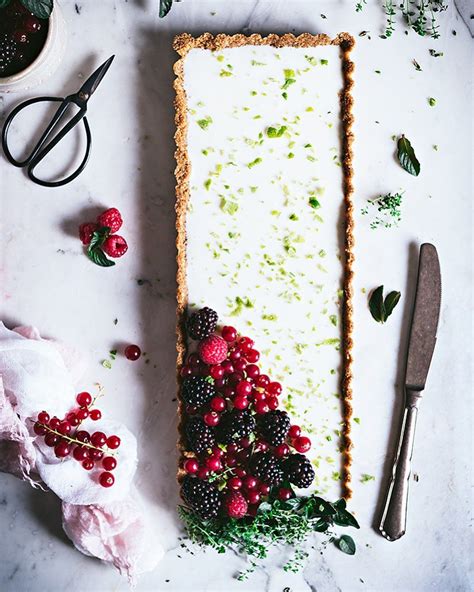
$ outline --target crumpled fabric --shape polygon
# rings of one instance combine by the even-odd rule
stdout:
[[[134,498],[130,497],[125,500],[110,503],[106,505],[91,504],[86,506],[69,504],[64,501],[62,505],[63,517],[63,528],[78,550],[87,555],[94,556],[112,564],[134,584],[137,574],[152,570],[164,554],[163,548],[154,540],[147,528],[142,511]]]
[[[35,327],[19,327],[11,331],[0,321],[0,471],[9,472],[37,487],[42,485],[33,478],[37,473],[46,485],[62,499],[63,525],[65,531],[79,550],[112,564],[132,581],[138,573],[153,569],[163,554],[163,549],[158,543],[150,545],[144,517],[140,507],[130,493],[137,462],[137,445],[135,437],[123,424],[108,418],[95,422],[87,420],[80,426],[91,431],[104,431],[107,435],[116,434],[121,438],[121,445],[114,453],[119,461],[114,473],[116,481],[113,487],[103,488],[97,482],[99,471],[86,471],[71,456],[64,459],[55,458],[54,450],[46,446],[42,437],[34,435],[33,426],[38,413],[44,409],[52,416],[64,417],[75,405],[76,384],[85,369],[85,358],[75,348],[42,338]]]

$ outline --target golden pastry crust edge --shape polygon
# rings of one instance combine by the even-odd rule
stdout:
[[[349,499],[352,494],[351,481],[352,447],[351,428],[353,388],[353,285],[354,267],[353,140],[353,99],[352,95],[354,66],[350,56],[355,40],[350,34],[342,32],[332,39],[324,34],[315,35],[307,33],[296,36],[292,34],[246,35],[240,34],[230,35],[205,33],[197,37],[184,33],[175,36],[173,46],[181,58],[174,64],[175,114],[176,131],[175,136],[176,149],[175,153],[177,257],[177,379],[180,384],[180,371],[186,352],[185,320],[187,300],[186,263],[186,213],[190,195],[189,182],[191,167],[187,152],[187,105],[184,84],[184,60],[189,51],[196,48],[214,51],[248,45],[282,47],[313,47],[323,45],[336,45],[340,46],[343,77],[343,86],[340,93],[340,116],[342,125],[341,156],[345,213],[344,265],[343,290],[344,295],[342,316],[343,320],[342,351],[343,367],[341,380],[343,425],[341,430],[342,476],[341,485],[343,498]],[[186,450],[184,434],[182,403],[178,394],[178,428],[179,436],[177,444],[180,456],[180,462],[177,475],[178,481],[182,480],[185,471],[181,468],[183,458],[196,456],[191,452]]]

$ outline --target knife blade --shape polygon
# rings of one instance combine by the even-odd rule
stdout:
[[[435,346],[441,303],[441,275],[438,255],[435,247],[430,243],[421,244],[419,261],[417,285],[408,346],[405,380],[405,401],[399,443],[394,461],[384,509],[379,529],[382,535],[389,541],[397,540],[405,534],[406,530],[408,491],[417,415],[419,404],[426,382]]]

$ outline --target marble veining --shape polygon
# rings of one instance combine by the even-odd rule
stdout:
[[[369,3],[362,13],[356,13],[352,2],[266,1],[183,0],[160,22],[155,0],[62,2],[70,38],[61,69],[33,94],[72,93],[90,71],[114,52],[117,58],[89,107],[94,144],[90,165],[73,184],[53,191],[31,185],[21,172],[0,159],[0,312],[6,324],[33,323],[45,334],[76,344],[90,354],[90,367],[79,388],[90,388],[98,380],[107,388],[101,409],[124,421],[138,438],[140,463],[136,480],[148,517],[160,532],[168,554],[155,571],[140,579],[138,591],[321,592],[370,590],[385,592],[468,590],[472,587],[469,546],[471,458],[471,337],[465,321],[472,302],[471,230],[472,104],[472,37],[453,4],[442,18],[439,41],[404,35],[401,23],[395,36],[387,41],[377,37],[385,19],[378,3]],[[357,37],[355,102],[356,240],[354,416],[361,419],[354,427],[353,508],[363,528],[354,534],[359,549],[355,557],[347,557],[329,545],[322,554],[317,540],[305,571],[296,575],[280,569],[286,552],[276,553],[244,583],[232,578],[245,564],[237,554],[190,553],[181,547],[181,530],[174,511],[177,503],[174,350],[175,264],[172,64],[176,57],[170,46],[174,34],[183,31],[325,32],[332,35],[345,29]],[[0,475],[0,527],[3,537],[0,585],[1,592],[127,590],[128,586],[114,570],[76,552],[61,530],[58,499],[5,475]],[[438,246],[443,276],[443,302],[438,342],[418,422],[406,537],[390,544],[374,530],[381,507],[400,410],[404,359],[403,350],[414,285],[417,245],[430,240]],[[78,223],[94,217],[105,206],[119,206],[125,219],[123,233],[130,245],[129,253],[111,270],[94,267],[84,255],[75,233]],[[385,192],[405,190],[400,228],[373,231],[360,211],[368,199]],[[402,300],[387,324],[379,327],[368,315],[365,292],[381,284],[402,291]],[[412,140],[422,165],[422,174],[414,179],[396,164],[391,136],[404,133]],[[147,359],[133,364],[119,357],[109,371],[100,364],[110,350],[135,341],[147,352]],[[24,94],[0,97],[0,120]],[[430,56],[429,47],[445,53],[441,59]],[[413,58],[423,67],[421,72],[414,70]],[[429,107],[428,97],[436,98],[436,107]],[[376,478],[362,484],[364,473]],[[18,142],[27,131],[17,131]]]

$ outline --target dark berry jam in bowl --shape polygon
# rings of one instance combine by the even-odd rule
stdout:
[[[0,9],[0,78],[10,77],[24,70],[36,60],[44,48],[48,36],[49,26],[49,19],[41,19],[29,12],[19,0],[12,0],[8,5]]]

